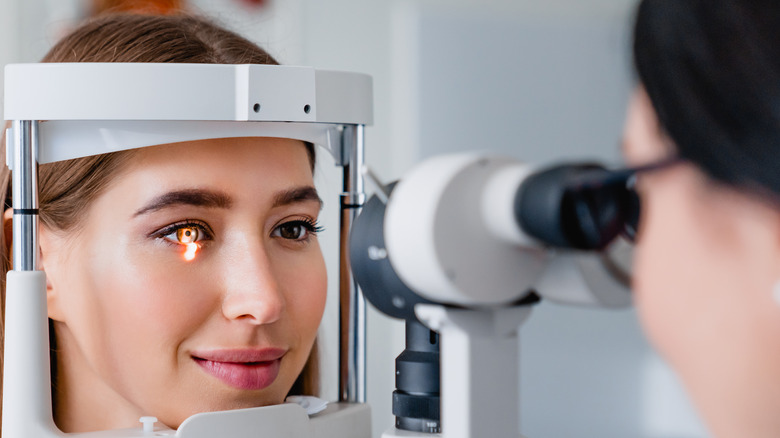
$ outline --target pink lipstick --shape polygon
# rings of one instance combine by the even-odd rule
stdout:
[[[192,353],[193,359],[206,373],[235,388],[249,390],[260,390],[272,385],[279,373],[281,360],[287,350],[275,348],[266,348],[264,349],[229,349],[197,351]]]

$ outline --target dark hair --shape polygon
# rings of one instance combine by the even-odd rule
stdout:
[[[638,9],[634,33],[634,59],[639,78],[648,93],[663,129],[674,142],[681,157],[695,163],[714,179],[739,187],[759,190],[780,199],[780,76],[780,2],[772,0],[643,0]]]

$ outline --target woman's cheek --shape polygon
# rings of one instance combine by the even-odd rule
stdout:
[[[288,298],[288,302],[296,316],[298,326],[311,336],[316,335],[324,310],[327,294],[327,275],[325,265],[320,251],[318,249],[303,259],[303,263],[294,265],[294,268],[288,271],[289,284],[294,285],[290,290],[293,294]]]
[[[655,268],[652,264],[652,248],[647,247],[636,250],[635,258],[635,268],[633,284],[633,289],[635,305],[643,330],[650,341],[659,350],[668,336],[665,332],[668,325],[664,323],[664,307],[662,294],[663,286],[655,284],[658,279],[656,272],[660,270]]]
[[[324,261],[315,259],[311,265],[310,263],[311,268],[309,272],[305,273],[302,277],[302,284],[300,288],[301,292],[299,298],[300,304],[309,315],[317,318],[311,318],[317,322],[313,325],[319,326],[319,321],[323,312],[327,295],[327,276]]]
[[[669,332],[671,312],[676,307],[672,297],[676,288],[674,276],[675,264],[680,262],[675,258],[683,250],[680,246],[686,243],[673,239],[674,231],[667,228],[676,221],[668,217],[671,211],[668,206],[659,199],[657,191],[648,191],[642,194],[642,216],[640,220],[640,233],[634,256],[633,289],[637,311],[644,330],[653,345],[662,350],[664,345],[674,335]]]
[[[209,313],[208,308],[212,303],[209,291],[212,287],[213,276],[205,275],[209,270],[208,265],[201,260],[185,261],[178,252],[166,249],[149,254],[142,252],[135,256],[128,256],[126,263],[120,265],[117,286],[121,289],[119,306],[139,321],[161,334],[187,330],[189,326],[196,327],[200,321],[199,314]]]
[[[701,309],[702,291],[713,286],[708,278],[714,274],[706,269],[714,259],[717,249],[707,245],[707,233],[699,224],[705,218],[715,213],[710,205],[702,201],[696,185],[692,183],[687,172],[669,171],[653,180],[652,188],[643,198],[643,224],[635,255],[634,286],[636,297],[636,305],[643,328],[651,342],[672,363],[678,356],[687,354],[686,342],[692,341],[692,309]]]

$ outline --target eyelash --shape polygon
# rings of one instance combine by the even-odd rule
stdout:
[[[324,227],[320,226],[318,221],[308,218],[301,218],[281,223],[273,229],[272,236],[292,241],[301,242],[308,241],[310,237],[314,236],[323,231]],[[158,238],[171,245],[183,245],[183,243],[166,237],[182,229],[193,228],[198,230],[199,234],[198,242],[213,240],[213,232],[207,223],[198,220],[189,219],[181,221],[178,221],[150,234],[150,237]],[[287,238],[276,234],[285,226],[302,226],[306,232],[306,236],[299,238]]]
[[[213,239],[213,232],[209,226],[204,222],[197,220],[188,219],[176,222],[165,227],[157,231],[153,232],[150,236],[161,240],[172,245],[183,245],[183,243],[166,237],[182,229],[193,228],[198,230],[199,234],[198,242],[208,241]],[[199,236],[201,232],[204,236]]]
[[[301,218],[284,222],[275,227],[272,232],[272,237],[278,237],[287,240],[297,242],[307,242],[311,237],[316,235],[324,230],[324,228],[318,224],[316,220],[306,217],[307,218]],[[285,226],[301,226],[306,230],[306,235],[301,238],[295,238],[289,239],[276,234]]]

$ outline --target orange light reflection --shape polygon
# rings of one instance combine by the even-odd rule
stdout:
[[[185,243],[186,249],[183,255],[183,256],[186,261],[191,261],[195,258],[196,254],[200,248],[200,244],[193,242]]]

